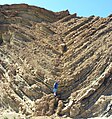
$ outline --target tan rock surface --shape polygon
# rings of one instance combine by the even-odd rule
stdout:
[[[84,17],[80,17],[75,14],[71,15],[68,10],[59,12],[54,12],[41,8],[24,4],[0,5],[0,111],[0,118],[4,117],[4,114],[10,118],[10,115],[14,115],[18,119],[22,118],[41,119],[61,119],[65,118],[68,119],[72,118],[76,119],[85,118],[93,118],[97,117],[102,118],[112,118],[112,15],[105,18],[95,17],[97,16]],[[59,80],[59,88],[57,92],[58,96],[54,98],[52,90],[55,80]]]

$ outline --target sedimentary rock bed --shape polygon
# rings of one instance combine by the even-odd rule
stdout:
[[[112,15],[105,18],[102,18],[97,16],[83,17],[79,17],[76,13],[71,15],[68,10],[60,12],[54,12],[41,8],[24,4],[2,5],[0,7],[0,107],[3,111],[8,109],[25,116],[32,118],[38,116],[50,116],[54,114],[61,116],[65,116],[73,118],[82,118],[97,117],[99,116],[104,117],[108,117],[112,115]],[[56,80],[60,80],[59,81],[58,97],[54,97],[52,91],[53,84]]]

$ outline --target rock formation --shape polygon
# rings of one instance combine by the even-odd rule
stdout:
[[[13,112],[13,111],[20,114],[33,119],[39,116],[48,116],[55,115],[68,118],[69,117],[76,119],[84,118],[97,117],[112,117],[112,14],[105,18],[102,18],[97,16],[83,17],[79,17],[76,13],[71,15],[68,10],[59,12],[54,12],[41,8],[24,4],[14,4],[12,5],[0,5],[0,108],[2,111],[0,112],[1,116],[3,111],[8,109]],[[55,80],[59,80],[58,96],[54,98],[52,91],[53,84]]]

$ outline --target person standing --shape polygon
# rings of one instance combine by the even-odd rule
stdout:
[[[54,96],[57,96],[57,92],[59,83],[59,81],[56,81],[53,86],[53,90]]]

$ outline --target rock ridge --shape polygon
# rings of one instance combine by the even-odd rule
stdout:
[[[7,110],[17,113],[20,117],[29,118],[33,119],[39,116],[46,116],[53,118],[56,116],[56,118],[64,118],[62,117],[69,118],[77,119],[84,118],[89,118],[98,117],[111,118],[112,114],[112,14],[105,18],[93,15],[89,17],[79,17],[76,13],[70,14],[68,10],[63,11],[59,12],[53,12],[40,7],[32,6],[25,4],[14,4],[10,5],[0,5],[0,111],[1,109],[0,115],[3,116],[3,112]],[[59,87],[57,94],[57,97],[54,97],[52,91],[53,85],[56,80],[60,80]]]

